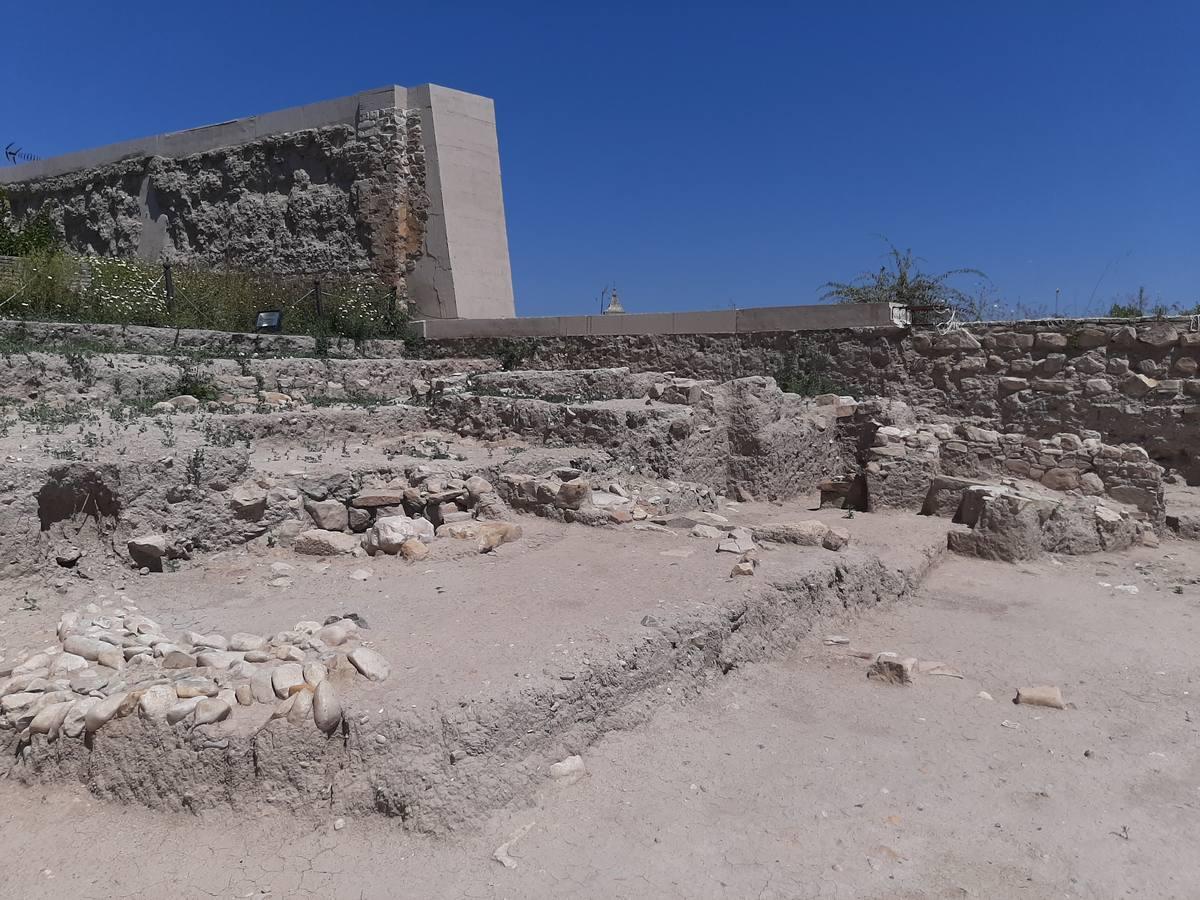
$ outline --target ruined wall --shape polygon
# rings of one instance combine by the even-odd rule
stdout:
[[[775,332],[734,335],[680,335],[542,338],[522,341],[466,340],[432,342],[430,352],[511,358],[519,368],[570,368],[627,366],[636,371],[661,371],[698,378],[726,379],[786,370],[820,371],[840,392],[904,400],[922,411],[923,418],[942,416],[971,419],[983,426],[1044,438],[1062,432],[1095,431],[1110,444],[1139,443],[1158,463],[1179,470],[1191,484],[1200,483],[1200,332],[1194,317],[1160,321],[1064,320],[979,325],[943,336],[934,331],[883,328],[817,332]]]
[[[54,223],[70,248],[82,253],[217,264],[290,272],[377,272],[392,283],[403,277],[420,254],[427,201],[419,115],[401,110],[383,109],[361,113],[358,123],[306,129],[180,157],[142,156],[5,187],[17,216],[26,216],[48,203]]]

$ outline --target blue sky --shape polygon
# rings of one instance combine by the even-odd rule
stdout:
[[[1004,302],[1049,309],[1060,287],[1063,312],[1095,312],[1141,285],[1166,303],[1200,303],[1200,3],[1101,2],[726,4],[608,3],[423,4],[354,2],[60,3],[11,3],[4,13],[0,135],[44,156],[327,98],[385,84],[439,83],[496,99],[517,308],[524,315],[589,311],[604,285],[616,282],[629,311],[815,303],[824,284],[881,264],[885,236],[923,257],[933,270],[971,265],[985,271]]]

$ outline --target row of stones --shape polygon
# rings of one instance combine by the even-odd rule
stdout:
[[[169,634],[129,603],[123,609],[103,611],[92,603],[82,611],[65,613],[57,626],[58,644],[26,656],[0,685],[0,728],[17,731],[18,743],[28,743],[35,734],[50,740],[93,734],[110,721],[135,712],[154,723],[191,727],[213,724],[231,718],[236,708],[290,700],[284,713],[293,722],[310,721],[327,734],[339,726],[342,708],[332,678],[346,685],[355,673],[375,682],[388,678],[389,666],[379,654],[360,643],[357,621],[333,617],[325,623],[303,622],[270,637],[242,632],[229,636],[188,632]]]

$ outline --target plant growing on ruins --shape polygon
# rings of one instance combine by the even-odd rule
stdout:
[[[0,255],[20,257],[49,254],[58,246],[58,237],[51,216],[51,207],[48,202],[22,222],[18,222],[14,214],[6,192],[0,188]]]
[[[828,374],[833,364],[832,357],[811,344],[803,343],[797,349],[785,352],[781,355],[779,364],[772,373],[781,390],[803,396],[815,396],[828,393],[843,394],[857,393],[854,389],[835,380]]]
[[[864,272],[850,282],[827,281],[822,299],[846,303],[893,303],[912,308],[948,309],[965,310],[971,308],[973,301],[971,295],[951,284],[953,279],[963,276],[987,277],[982,271],[971,268],[957,268],[938,274],[924,273],[919,268],[920,258],[914,257],[911,250],[901,251],[889,242],[890,267],[884,264],[878,270]]]

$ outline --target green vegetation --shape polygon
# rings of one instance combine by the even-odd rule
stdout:
[[[11,205],[6,192],[0,187],[0,256],[24,257],[35,254],[53,253],[59,242],[50,216],[51,208],[47,203],[36,213],[23,222],[18,222],[12,212]]]
[[[1200,315],[1200,304],[1186,306],[1178,303],[1166,304],[1161,299],[1152,303],[1149,295],[1144,286],[1140,286],[1136,293],[1128,294],[1123,298],[1114,298],[1108,313],[1108,317],[1119,318],[1162,317],[1168,316]]]
[[[956,277],[971,276],[986,279],[986,275],[977,269],[967,268],[954,269],[935,275],[922,272],[918,266],[919,258],[914,257],[911,250],[901,251],[888,242],[891,266],[883,265],[876,271],[866,271],[850,282],[827,282],[821,299],[830,299],[845,303],[895,303],[909,307],[966,310],[975,306],[975,298],[949,283]]]
[[[408,307],[393,289],[371,276],[321,276],[319,290],[313,278],[179,265],[171,267],[172,296],[168,296],[165,268],[135,260],[100,257],[79,257],[59,250],[27,232],[35,223],[31,221],[18,232],[0,215],[0,247],[22,252],[0,254],[16,256],[15,264],[0,268],[0,318],[204,329],[232,332],[252,332],[260,310],[281,310],[284,333],[313,335],[327,352],[334,339],[349,339],[357,343],[382,337],[417,342],[410,334]]]
[[[784,352],[780,358],[778,367],[771,373],[782,391],[803,396],[814,396],[830,393],[841,395],[858,393],[854,386],[841,383],[829,376],[833,363],[833,358],[812,344],[802,343],[797,349]]]

